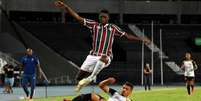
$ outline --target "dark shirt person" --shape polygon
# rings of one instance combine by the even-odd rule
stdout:
[[[144,72],[143,70],[144,74],[144,81],[145,90],[146,92],[148,86],[148,90],[151,90],[151,77],[152,71],[149,64],[147,62],[144,68]]]
[[[9,93],[13,93],[12,86],[13,88],[14,82],[14,66],[9,64],[4,68],[5,74],[5,92]]]

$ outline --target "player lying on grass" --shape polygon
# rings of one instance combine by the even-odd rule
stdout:
[[[110,84],[114,84],[116,80],[116,79],[111,77],[107,79],[102,81],[102,82],[99,83],[99,87],[105,92],[111,96],[109,97],[108,101],[133,101],[127,97],[132,94],[133,86],[130,82],[125,82],[122,87],[120,93],[117,91],[113,89],[108,86]]]
[[[76,97],[71,100],[65,99],[62,101],[106,101],[104,98],[97,94],[92,92],[93,93],[82,94]]]

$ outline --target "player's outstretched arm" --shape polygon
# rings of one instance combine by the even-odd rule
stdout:
[[[146,38],[142,38],[135,36],[134,35],[125,33],[125,37],[129,40],[134,41],[138,40],[136,41],[140,40],[138,41],[143,41],[147,44],[151,43],[149,42],[151,41]]]
[[[64,8],[72,17],[76,19],[79,23],[84,24],[84,18],[80,17],[69,5],[64,3],[65,2],[59,1],[55,1],[55,6],[60,8]]]
[[[109,91],[109,86],[107,85],[112,84],[114,84],[116,80],[114,80],[116,79],[111,77],[107,79],[102,81],[99,83],[99,87],[105,92],[108,93]]]

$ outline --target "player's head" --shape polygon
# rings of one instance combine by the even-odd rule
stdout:
[[[33,54],[33,50],[31,48],[27,48],[26,53],[29,57],[30,56]]]
[[[104,24],[108,23],[109,19],[109,14],[108,10],[104,9],[100,11],[99,15],[99,19],[100,23]]]
[[[185,58],[188,60],[192,59],[191,58],[191,53],[187,52],[185,54]]]
[[[145,66],[148,67],[150,66],[149,63],[146,63]]]
[[[127,97],[132,93],[133,88],[133,84],[129,82],[125,82],[122,87],[121,91],[121,95]]]

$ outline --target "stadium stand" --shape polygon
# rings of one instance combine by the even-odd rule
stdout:
[[[91,40],[90,35],[88,30],[81,26],[77,24],[72,24],[38,23],[27,23],[21,22],[20,25],[24,27],[28,31],[31,33],[48,46],[52,48],[67,59],[71,60],[79,66],[81,65],[88,53],[91,46]],[[124,78],[122,82],[126,79],[125,78],[137,84],[140,84],[141,70],[141,43],[136,41],[137,42],[131,42],[124,39],[117,39],[114,44],[113,50],[114,54],[114,60],[110,66],[106,69],[102,71],[102,73],[98,77],[98,81],[103,79],[110,74],[114,74],[120,78]],[[174,61],[178,64],[180,64],[181,59],[183,55],[186,51],[192,51],[195,55],[195,57],[200,58],[200,54],[197,50],[192,44],[192,34],[200,33],[200,26],[194,25],[196,26],[182,25],[155,25],[155,30],[154,43],[159,46],[159,29],[162,28],[163,30],[163,45],[164,51],[170,58],[164,61],[168,61],[170,60]],[[178,75],[172,71],[169,67],[164,64],[164,80],[166,83],[177,82],[181,82],[183,79],[181,75]],[[159,84],[160,80],[160,59],[158,58],[158,54],[154,54],[155,58],[154,65],[155,70],[154,73],[154,81]],[[140,29],[144,28],[146,30],[146,34],[150,37],[150,25],[137,25]],[[145,48],[145,58],[147,62],[150,62],[150,50],[147,48]],[[130,33],[131,31],[126,24],[120,27]],[[178,81],[178,77],[180,78]]]

